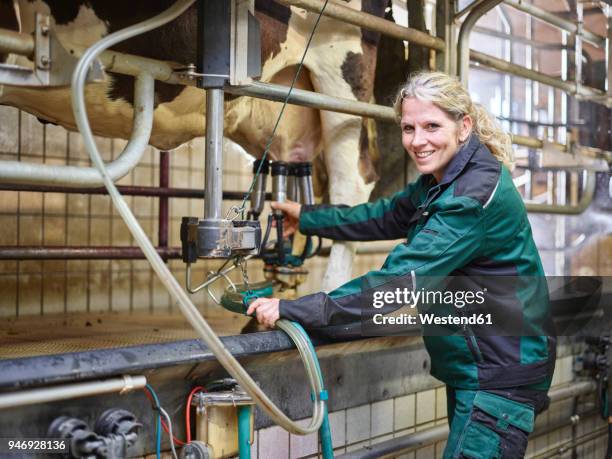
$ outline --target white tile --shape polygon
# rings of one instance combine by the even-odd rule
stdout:
[[[446,387],[443,386],[436,388],[436,411],[435,415],[436,419],[447,418],[447,404],[446,391]]]
[[[346,410],[334,411],[336,412],[329,413],[329,419],[330,427],[332,435],[332,446],[335,448],[346,445]]]
[[[416,420],[417,424],[421,424],[427,422],[433,421],[435,419],[436,411],[435,407],[436,395],[436,389],[432,389],[426,391],[420,392],[416,394]]]
[[[393,399],[389,399],[371,404],[371,436],[375,437],[387,434],[393,432],[393,423],[394,419],[393,412]]]
[[[292,459],[310,455],[317,453],[318,449],[318,432],[317,432],[304,436],[290,434],[289,445],[290,458]],[[297,424],[303,427],[307,426],[311,419],[305,419],[297,422]]]
[[[347,429],[346,440],[347,444],[350,444],[370,438],[370,419],[371,409],[370,405],[363,405],[358,407],[352,408],[346,410],[346,423]]]
[[[394,431],[402,430],[414,426],[415,422],[415,394],[405,395],[394,399]]]
[[[7,153],[17,153],[19,144],[19,111],[14,108],[6,106],[0,106],[0,152]]]
[[[418,459],[434,459],[435,457],[435,445],[431,445],[429,446],[424,448],[418,449],[415,453],[415,458]]]
[[[536,437],[531,441],[533,442],[535,451],[542,451],[546,449],[549,445],[548,439],[548,435],[542,435],[537,437]]]
[[[286,459],[289,454],[289,433],[280,427],[278,426],[271,427],[259,430],[259,436],[258,441],[259,445],[258,452],[258,457],[264,459]]]
[[[560,379],[560,383],[567,383],[573,381],[574,377],[573,368],[573,362],[574,356],[568,356],[558,360],[557,362],[559,366]]]
[[[391,440],[394,438],[393,434],[387,434],[389,435],[384,435],[376,437],[372,436],[371,442],[371,446],[372,445],[384,442],[390,440]]]
[[[394,438],[398,438],[406,436],[413,434],[416,430],[413,426],[412,428],[402,430],[394,432]]]
[[[422,431],[430,429],[436,426],[436,421],[433,421],[429,422],[421,424],[417,424],[416,429],[416,431]]]
[[[369,446],[369,441],[364,441],[353,444],[352,444],[346,448],[346,452],[353,452],[357,451],[364,450],[364,447]]]

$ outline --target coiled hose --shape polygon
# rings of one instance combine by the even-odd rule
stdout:
[[[311,389],[314,395],[313,415],[308,425],[303,427],[288,418],[267,396],[226,348],[197,310],[189,297],[168,269],[112,181],[97,148],[87,117],[84,95],[84,89],[87,72],[92,62],[101,52],[122,41],[157,28],[175,19],[193,4],[195,0],[179,0],[164,12],[147,20],[108,35],[89,48],[80,59],[72,77],[72,101],[75,120],[91,159],[101,175],[114,205],[156,273],[171,295],[178,303],[183,314],[229,374],[234,378],[274,422],[294,434],[303,435],[315,432],[321,425],[325,412],[325,401],[321,400],[322,384],[317,374],[317,365],[311,349],[300,333],[295,331],[295,327],[285,320],[279,320],[276,325],[292,337],[303,360]],[[152,75],[142,72],[136,79],[136,88],[150,88],[154,85]],[[142,108],[134,106],[134,112]],[[152,103],[152,98],[144,103]]]

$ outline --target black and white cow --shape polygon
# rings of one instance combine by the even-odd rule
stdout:
[[[310,161],[324,151],[330,203],[352,204],[366,201],[374,185],[375,174],[371,163],[367,130],[360,117],[289,105],[282,120],[272,146],[271,158],[289,161]],[[297,83],[298,88],[355,100],[370,101],[372,94],[378,35],[323,16],[305,60],[305,66]],[[173,0],[133,0],[129,2],[110,0],[0,0],[3,13],[13,7],[19,31],[32,34],[36,12],[51,14],[55,20],[58,37],[66,49],[91,45],[105,35],[150,17],[168,8]],[[262,81],[289,85],[303,52],[316,15],[294,7],[289,8],[271,0],[256,0],[256,14],[262,30]],[[169,150],[204,134],[205,118],[204,92],[198,89],[156,82],[154,124],[150,144],[158,148]],[[106,82],[87,86],[86,98],[92,128],[97,135],[127,139],[131,131],[133,78],[111,73]],[[168,25],[120,44],[113,48],[121,52],[187,64],[195,62],[196,5]],[[225,106],[225,136],[235,141],[255,157],[260,157],[282,104],[247,97],[227,98]],[[74,125],[68,89],[34,89],[0,86],[0,104],[12,105],[27,111],[43,119],[74,130]],[[350,278],[353,249],[350,244],[334,244],[322,288],[331,289]],[[348,7],[382,16],[387,0],[350,0]],[[16,64],[28,66],[33,64],[23,57],[9,56]]]

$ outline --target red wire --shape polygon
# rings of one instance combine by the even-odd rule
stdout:
[[[170,436],[170,432],[168,427],[166,423],[161,415],[161,413],[157,414],[160,416],[161,420],[161,424],[165,432]],[[186,444],[186,443],[178,439],[173,435],[172,434],[172,438],[176,446],[182,446]],[[149,392],[148,388],[145,387],[145,393],[147,397],[152,404],[154,404],[154,400],[152,396]],[[187,443],[191,442],[190,441],[189,439]]]
[[[195,386],[191,391],[187,399],[185,411],[186,433],[187,443],[191,443],[191,402],[193,397],[197,392],[201,391],[205,391],[205,388],[201,386]]]

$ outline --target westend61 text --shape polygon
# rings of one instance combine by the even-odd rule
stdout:
[[[418,324],[425,325],[492,325],[492,318],[490,313],[486,314],[473,314],[469,316],[454,316],[452,315],[440,316],[428,313],[415,315],[403,314],[393,316],[389,315],[377,314],[373,315],[373,322],[377,325],[414,325]]]

